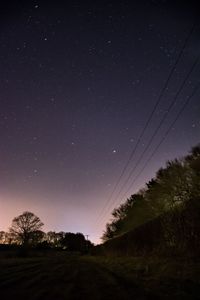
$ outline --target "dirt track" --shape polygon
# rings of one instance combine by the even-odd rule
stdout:
[[[157,294],[155,286],[152,292],[150,288],[145,288],[142,282],[142,278],[148,282],[148,278],[145,277],[145,270],[141,269],[134,273],[126,264],[124,266],[122,261],[110,264],[109,262],[88,257],[65,257],[60,257],[25,259],[5,259],[0,262],[0,282],[1,300],[8,299],[44,300],[81,299],[101,299],[122,300],[133,299],[137,300],[148,299],[171,299],[169,294],[166,289],[166,295]],[[198,299],[192,295],[183,293],[179,289],[177,292],[175,283],[175,293],[172,288],[173,295],[173,299]]]

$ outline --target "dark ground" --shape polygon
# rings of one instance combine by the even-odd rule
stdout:
[[[200,263],[187,262],[183,261],[172,261],[138,258],[103,258],[66,255],[66,253],[59,253],[53,256],[33,258],[8,258],[0,259],[0,299],[16,299],[37,300],[41,299],[45,300],[80,299],[109,299],[113,300],[133,299],[137,300],[148,299],[171,299],[169,300],[178,299],[200,299]]]

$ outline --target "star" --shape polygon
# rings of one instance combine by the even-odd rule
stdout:
[[[198,141],[200,124],[199,117],[200,103],[197,95],[193,97],[184,114],[177,121],[177,126],[173,121],[184,103],[193,92],[199,78],[199,66],[188,77],[180,97],[174,98],[197,56],[198,38],[196,33],[199,22],[183,51],[181,50],[190,31],[194,9],[192,4],[188,5],[191,9],[187,11],[182,7],[181,11],[164,0],[159,4],[159,8],[155,9],[155,1],[145,1],[148,12],[143,19],[144,7],[138,0],[133,4],[129,1],[104,1],[94,5],[87,3],[85,5],[72,3],[47,4],[36,0],[30,1],[14,10],[6,9],[6,18],[2,18],[0,57],[2,76],[0,95],[1,99],[0,123],[1,143],[0,153],[1,175],[0,190],[5,189],[17,210],[16,214],[9,216],[8,221],[17,216],[19,205],[15,199],[17,192],[23,193],[25,199],[29,197],[30,207],[26,203],[20,202],[22,211],[33,207],[31,201],[39,198],[37,211],[49,221],[44,223],[50,229],[54,226],[60,230],[68,227],[68,222],[71,222],[69,230],[78,230],[84,228],[90,235],[96,228],[85,223],[85,214],[89,220],[95,211],[107,201],[108,194],[114,189],[120,175],[125,171],[120,186],[143,154],[145,154],[133,177],[145,166],[145,170],[141,173],[135,186],[131,187],[130,194],[136,188],[140,189],[157,172],[157,168],[163,166],[166,160],[184,156]],[[157,129],[172,100],[174,105],[162,128]],[[165,83],[173,67],[173,76],[168,84]],[[179,56],[180,51],[184,52],[176,68],[175,63]],[[174,22],[166,12],[173,10]],[[61,212],[66,212],[66,218],[58,219]],[[157,145],[163,146],[157,148],[157,155],[151,156]],[[111,213],[111,208],[105,208],[105,213]],[[123,192],[131,185],[132,177]],[[85,204],[92,209],[85,211]],[[11,202],[9,211],[13,212],[13,207]],[[48,204],[55,201],[56,211],[53,205]],[[117,208],[120,199],[115,199]],[[170,125],[169,136],[165,136]],[[155,139],[151,136],[157,131]],[[162,10],[163,18],[159,17]],[[51,221],[47,216],[52,215]],[[165,143],[159,144],[162,139]]]

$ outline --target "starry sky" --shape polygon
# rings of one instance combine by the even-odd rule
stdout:
[[[0,4],[0,138],[0,230],[7,230],[13,218],[24,211],[29,210],[38,215],[45,224],[44,230],[82,232],[88,235],[92,242],[98,243],[113,208],[126,199],[117,197],[117,192],[122,185],[126,192],[126,187],[123,183],[165,114],[169,105],[200,52],[200,26],[194,3],[181,1],[107,1],[10,1],[6,4]],[[127,197],[141,188],[167,160],[185,155],[191,147],[200,142],[200,91],[197,91],[154,156],[129,190]],[[148,157],[164,135],[185,101],[190,95],[198,83],[200,72],[200,66],[196,65],[185,84],[183,89],[133,175],[138,173]],[[197,19],[192,33],[160,102],[119,185],[113,195],[112,202],[108,202],[118,179],[140,136],[146,122],[157,100],[169,74],[194,23]]]

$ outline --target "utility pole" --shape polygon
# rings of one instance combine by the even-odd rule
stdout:
[[[88,248],[89,245],[88,244],[88,239],[89,235],[85,235],[86,239],[86,250],[88,251],[89,246]]]

